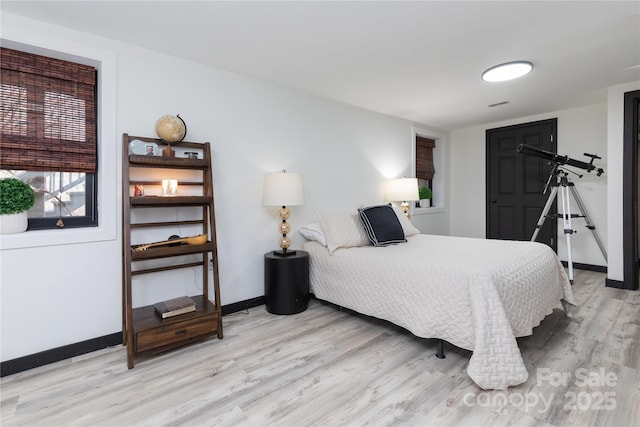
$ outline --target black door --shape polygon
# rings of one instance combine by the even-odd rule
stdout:
[[[530,240],[548,198],[551,188],[544,195],[543,192],[551,171],[548,161],[536,156],[520,154],[516,150],[521,143],[555,153],[557,145],[556,136],[557,118],[542,121],[486,130],[486,179],[487,185],[486,216],[487,238],[510,240]],[[546,243],[556,250],[557,246],[557,223],[555,219],[548,218],[537,236],[537,241]],[[557,201],[548,213],[557,213]]]
[[[640,91],[631,91],[624,94],[624,138],[623,151],[624,155],[623,164],[623,249],[623,282],[607,279],[607,285],[627,289],[639,289],[640,267],[640,244],[639,240],[640,228],[640,209],[638,205],[640,197]]]

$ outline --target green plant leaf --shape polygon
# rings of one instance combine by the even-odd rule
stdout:
[[[14,214],[29,210],[35,204],[35,192],[29,185],[18,179],[14,178],[7,178],[3,179],[0,179],[0,215]]]
[[[432,191],[430,188],[426,187],[420,187],[419,190],[419,198],[420,200],[427,199],[431,199],[432,197]]]

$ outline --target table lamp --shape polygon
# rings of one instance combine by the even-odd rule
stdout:
[[[282,221],[279,225],[278,229],[282,236],[279,241],[280,251],[273,251],[274,255],[284,256],[293,255],[297,252],[288,250],[291,243],[290,238],[286,236],[290,231],[290,225],[286,222],[290,214],[288,206],[302,205],[304,203],[302,179],[301,175],[296,173],[287,173],[284,169],[282,172],[266,174],[264,181],[263,202],[264,206],[280,206],[279,215]]]
[[[408,201],[414,201],[419,199],[418,186],[418,182],[417,178],[402,178],[387,181],[385,191],[385,200],[392,202],[392,201],[401,202],[401,207],[406,216],[410,218]]]

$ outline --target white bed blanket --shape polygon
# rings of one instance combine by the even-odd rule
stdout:
[[[504,389],[526,381],[528,374],[515,338],[530,335],[534,327],[556,308],[568,309],[568,305],[575,305],[570,285],[564,269],[555,253],[546,245],[529,242],[490,240],[431,235],[418,235],[407,238],[409,242],[385,247],[362,247],[339,249],[332,254],[324,246],[312,241],[305,243],[304,249],[310,253],[310,287],[316,297],[364,314],[387,320],[407,329],[418,337],[443,339],[459,347],[473,351],[467,370],[470,377],[483,389]]]

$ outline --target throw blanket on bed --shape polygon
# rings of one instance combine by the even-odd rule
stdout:
[[[327,248],[316,242],[307,242],[304,247],[310,254],[311,288],[316,297],[364,314],[384,319],[407,329],[417,336],[427,338],[441,338],[459,347],[473,351],[467,370],[470,377],[483,389],[502,389],[525,382],[528,377],[515,337],[531,335],[533,329],[547,315],[564,303],[575,305],[569,281],[557,256],[548,246],[538,243],[424,235],[408,237],[409,242],[385,247],[360,247],[339,249],[330,254]]]

